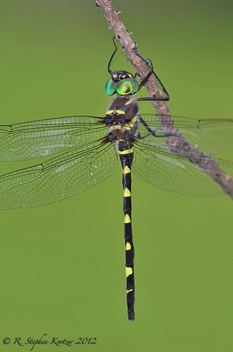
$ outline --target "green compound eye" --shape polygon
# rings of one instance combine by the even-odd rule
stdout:
[[[116,83],[111,79],[109,79],[106,84],[105,89],[105,90],[107,94],[108,95],[110,96],[114,94],[116,90]]]
[[[137,92],[139,87],[137,81],[132,78],[129,78],[118,82],[116,85],[116,90],[119,95],[125,95],[132,94]]]

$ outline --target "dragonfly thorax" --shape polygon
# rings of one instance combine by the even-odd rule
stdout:
[[[127,142],[133,141],[138,127],[138,105],[136,100],[131,98],[127,97],[122,98],[118,97],[112,103],[106,113],[105,120],[104,119],[105,125],[109,127],[108,136],[108,142],[115,143],[119,141]]]
[[[118,97],[112,102],[108,109],[106,113],[106,115],[107,121],[113,114],[124,115],[125,117],[125,119],[131,119],[138,114],[138,105],[136,100],[129,97]]]

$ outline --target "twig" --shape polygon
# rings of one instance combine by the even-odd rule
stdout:
[[[191,145],[184,137],[176,137],[178,133],[174,126],[173,121],[169,113],[169,108],[165,101],[158,101],[156,102],[152,102],[155,108],[162,127],[166,127],[166,132],[171,132],[171,136],[166,137],[166,144],[175,155],[186,156],[190,162],[199,166],[201,170],[205,171],[212,179],[222,187],[224,193],[228,193],[233,200],[233,182],[230,176],[224,173],[219,167],[216,160],[198,150],[196,146]],[[126,53],[126,59],[130,61],[139,78],[141,77],[145,77],[149,70],[147,65],[139,56],[135,54],[135,43],[131,38],[131,33],[129,33],[122,22],[119,17],[120,12],[116,12],[113,7],[110,0],[96,0],[96,6],[101,9],[110,26],[109,29],[113,29],[114,32],[117,39]],[[161,92],[157,85],[156,80],[152,75],[145,86],[150,96],[161,96]],[[138,50],[136,51],[140,54]]]

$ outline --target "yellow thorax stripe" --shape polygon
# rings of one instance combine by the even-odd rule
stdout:
[[[121,114],[125,115],[125,112],[122,110],[119,109],[117,110],[116,111],[117,114]],[[106,115],[110,115],[115,111],[113,110],[108,110],[106,113]]]
[[[131,128],[132,127],[133,127],[138,118],[138,115],[136,115],[130,122],[129,124]]]
[[[131,98],[129,101],[125,103],[125,105],[129,105],[132,101]]]
[[[135,115],[129,123],[125,123],[123,127],[124,129],[129,130],[134,126],[138,118],[138,115],[136,115],[136,117]]]
[[[125,112],[124,111],[119,109],[120,110],[116,110],[117,114],[125,114]]]
[[[112,114],[113,112],[113,110],[108,110],[106,113],[106,115]]]

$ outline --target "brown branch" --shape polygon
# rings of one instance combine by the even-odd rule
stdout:
[[[233,200],[233,182],[230,176],[224,173],[219,167],[216,160],[198,150],[196,146],[191,145],[184,137],[176,137],[180,134],[175,128],[171,117],[169,113],[169,108],[165,101],[158,101],[156,102],[152,102],[155,108],[162,127],[166,129],[166,133],[170,133],[170,137],[166,137],[166,144],[175,155],[181,156],[185,156],[190,162],[199,166],[201,170],[205,171],[212,179],[222,187],[224,193],[228,193]],[[148,65],[138,56],[135,53],[135,43],[131,38],[131,33],[129,33],[122,22],[119,17],[120,12],[116,12],[113,7],[110,0],[96,0],[96,6],[101,9],[110,26],[109,29],[113,29],[114,32],[117,39],[126,53],[126,59],[130,61],[139,78],[141,77],[145,77],[149,71]],[[162,96],[163,94],[157,85],[157,82],[154,76],[151,76],[145,86],[150,96]],[[137,50],[139,54],[141,53]]]
[[[129,33],[122,22],[119,17],[120,12],[116,12],[113,7],[110,0],[97,0],[96,2],[97,6],[103,11],[104,15],[107,20],[109,24],[109,29],[113,29],[114,32],[117,39],[126,53],[126,59],[130,61],[135,71],[138,75],[138,77],[144,77],[148,74],[149,70],[148,66],[139,56],[135,54],[135,42],[131,38],[131,33]],[[161,92],[157,85],[155,77],[152,75],[145,86],[148,92],[152,96],[162,96]],[[160,101],[158,102],[153,102],[153,106],[154,105],[158,114],[169,114],[169,108],[165,101]],[[139,49],[137,51],[140,56]]]

